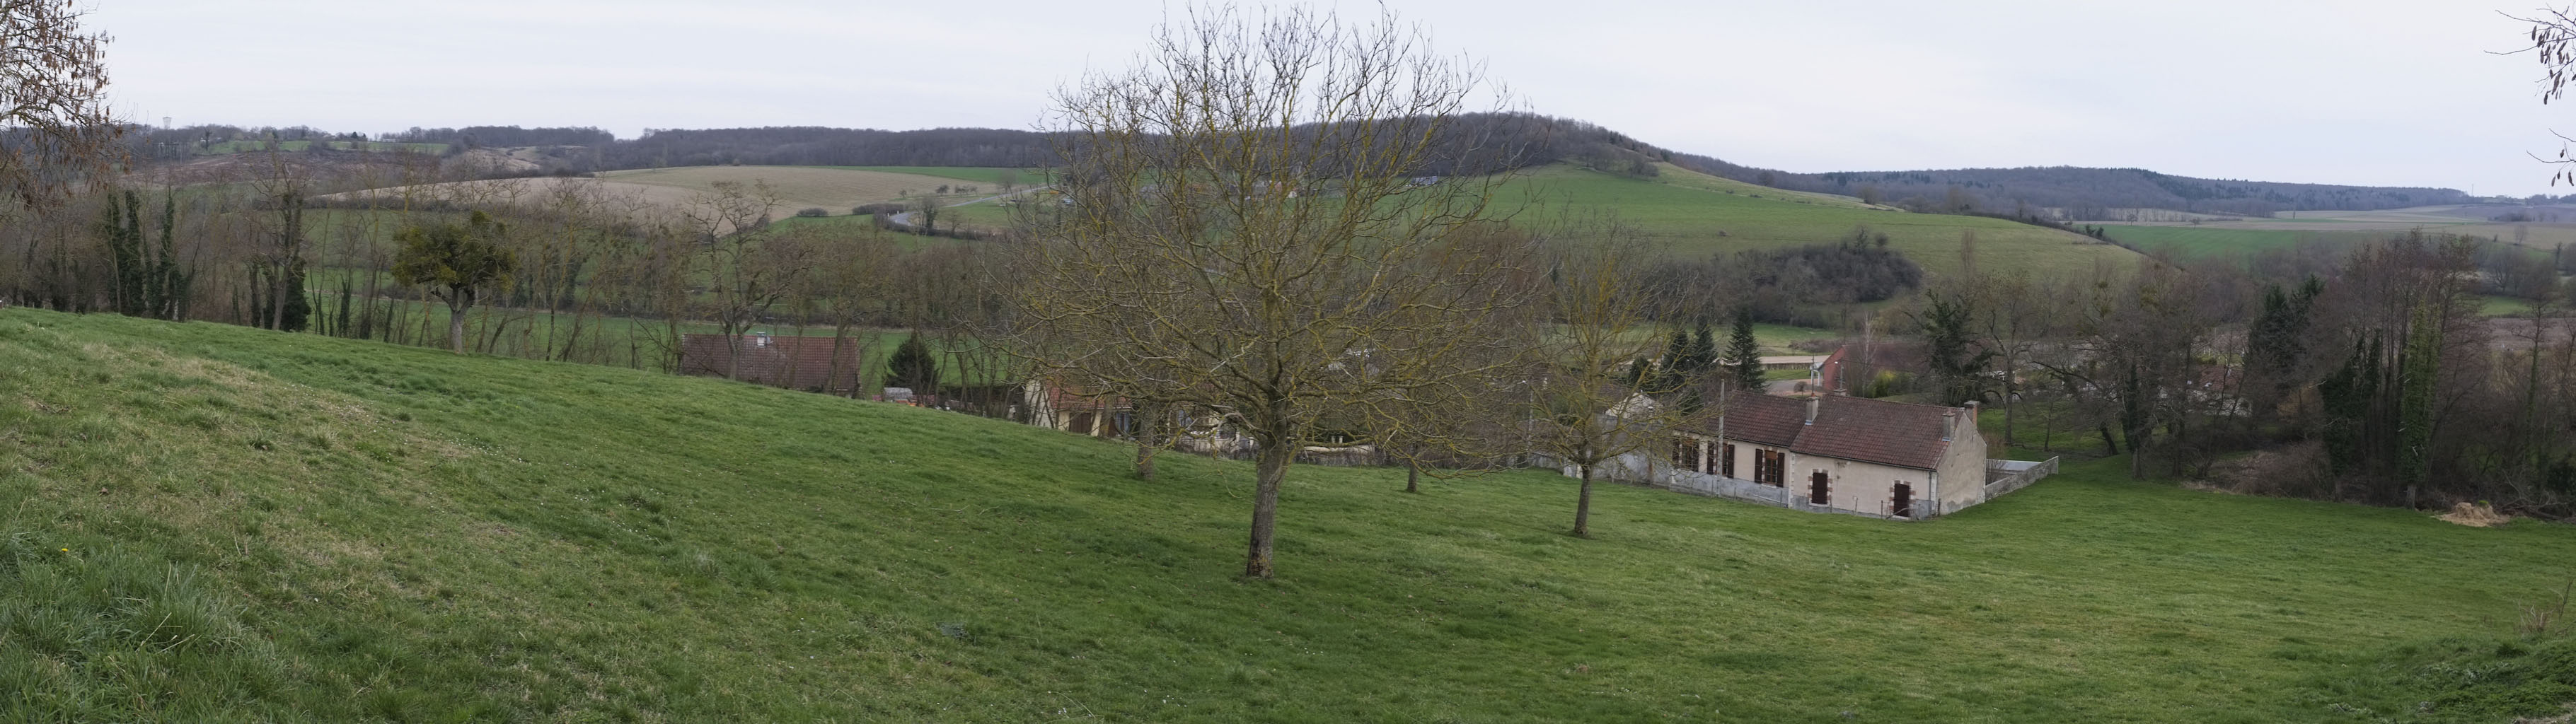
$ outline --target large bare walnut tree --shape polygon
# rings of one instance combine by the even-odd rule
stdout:
[[[1297,453],[1327,419],[1351,419],[1357,407],[1449,394],[1466,378],[1496,373],[1482,319],[1516,305],[1521,250],[1473,232],[1490,213],[1494,178],[1429,177],[1437,146],[1500,154],[1509,150],[1454,137],[1453,118],[1480,93],[1476,67],[1434,54],[1421,32],[1385,15],[1363,25],[1300,9],[1254,12],[1202,9],[1160,27],[1152,49],[1130,70],[1090,76],[1058,93],[1053,123],[1061,133],[1060,212],[1033,232],[1015,272],[1017,345],[1100,392],[1227,414],[1259,448],[1245,576],[1269,578],[1281,484]]]
[[[104,49],[110,39],[103,34],[83,34],[77,23],[84,13],[69,0],[0,0],[0,192],[23,204],[34,205],[56,200],[83,176],[105,170],[120,132],[106,105],[105,88],[108,83]]]

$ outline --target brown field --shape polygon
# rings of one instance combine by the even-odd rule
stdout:
[[[709,191],[716,182],[731,181],[746,184],[764,180],[779,196],[782,217],[799,209],[820,207],[836,215],[849,213],[850,208],[860,204],[886,202],[931,193],[936,187],[963,185],[962,181],[923,175],[815,167],[768,166],[698,166],[617,171],[599,174],[604,181],[698,192]]]
[[[711,166],[629,170],[601,173],[597,179],[561,178],[518,178],[402,186],[329,195],[324,200],[410,196],[422,199],[438,199],[466,205],[524,206],[547,203],[549,198],[580,190],[594,195],[599,202],[637,221],[675,220],[718,182],[766,182],[779,199],[770,216],[783,219],[804,208],[821,208],[833,215],[848,215],[853,206],[919,197],[940,186],[962,184],[957,180],[920,175],[848,169],[776,166]],[[971,197],[953,194],[958,201]]]

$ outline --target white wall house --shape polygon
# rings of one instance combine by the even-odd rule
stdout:
[[[1976,429],[1976,407],[1952,408],[1831,395],[1796,398],[1765,395],[1737,395],[1728,401],[1723,414],[1685,429],[1671,430],[1666,445],[1623,457],[1602,467],[1608,477],[1685,491],[1807,510],[1904,519],[1924,519],[1954,512],[2018,488],[2054,469],[2053,464],[2013,464],[1986,459],[1986,445]]]

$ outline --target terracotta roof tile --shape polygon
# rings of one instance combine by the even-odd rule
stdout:
[[[1766,395],[1738,395],[1728,403],[1723,426],[1726,438],[1787,448],[1793,452],[1925,470],[1935,469],[1950,445],[1943,437],[1944,415],[1953,409],[1842,396],[1825,396],[1813,425],[1806,422],[1808,400]],[[1720,428],[1715,419],[1699,424],[1700,431],[1714,435]],[[1962,423],[1973,426],[1962,414]]]
[[[679,370],[684,374],[734,378],[758,384],[820,390],[843,395],[858,387],[858,342],[845,340],[837,348],[832,337],[744,336],[730,350],[725,335],[691,334],[683,336]],[[738,369],[739,375],[728,374],[728,366]],[[732,356],[738,350],[738,359]]]

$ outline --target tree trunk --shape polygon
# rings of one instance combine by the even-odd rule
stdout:
[[[1408,471],[1406,493],[1419,493],[1418,482],[1420,474],[1420,466],[1418,462],[1408,461],[1407,465]]]
[[[1578,504],[1572,534],[1578,537],[1588,537],[1588,517],[1590,497],[1592,490],[1594,465],[1590,463],[1579,463],[1580,481]]]
[[[1256,464],[1256,480],[1255,503],[1249,540],[1245,577],[1267,579],[1272,577],[1273,538],[1279,493],[1285,472],[1293,461],[1296,452],[1288,440],[1264,440]]]
[[[461,302],[463,298],[460,293],[451,292],[449,307],[451,311],[449,331],[452,352],[459,354],[465,353],[464,331],[465,307]]]
[[[2006,426],[2004,441],[2007,449],[2016,445],[2014,414],[2016,385],[2013,376],[2017,368],[2014,362],[2007,358],[2002,403]]]
[[[1135,461],[1135,475],[1139,480],[1152,481],[1155,475],[1155,456],[1159,449],[1162,411],[1160,404],[1139,404],[1134,406],[1137,418]]]

